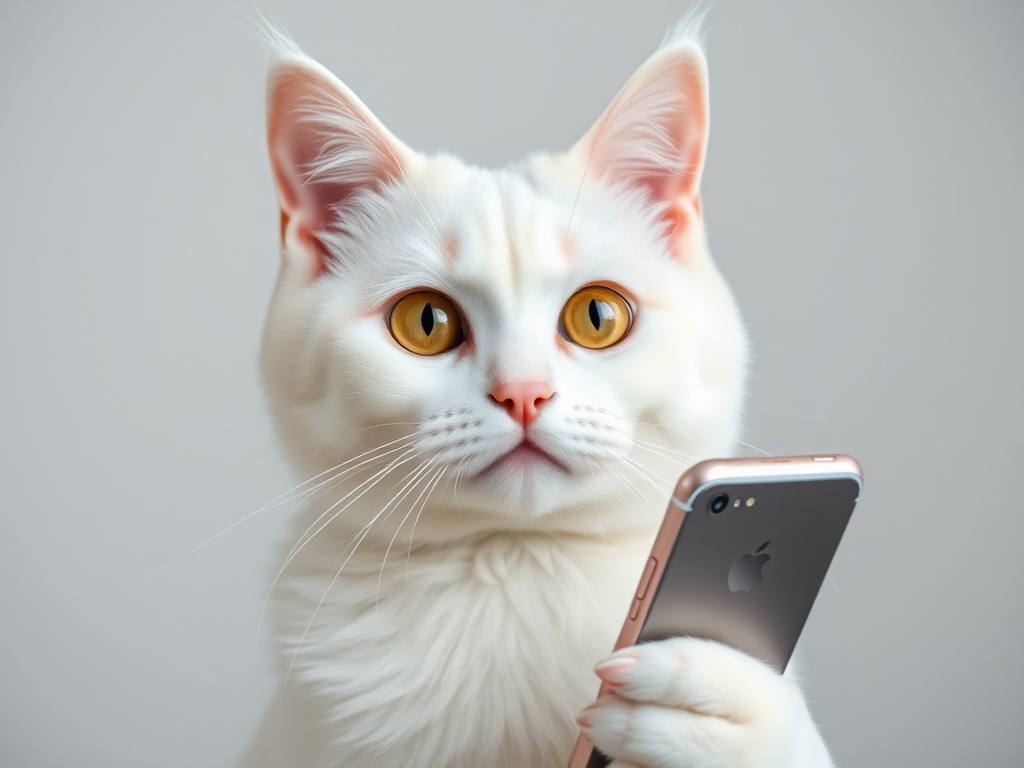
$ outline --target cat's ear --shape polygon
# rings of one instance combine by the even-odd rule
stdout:
[[[655,202],[664,205],[665,216],[674,231],[685,227],[701,214],[700,183],[706,151],[709,124],[707,70],[705,57],[699,43],[685,30],[669,40],[636,71],[598,120],[570,151],[577,164],[586,168],[585,173],[617,185],[642,189]]]
[[[272,64],[268,78],[267,127],[270,158],[281,209],[281,234],[286,250],[308,255],[309,276],[314,278],[326,269],[329,257],[318,237],[359,191],[380,187],[401,177],[416,155],[391,134],[348,88],[321,65],[298,52],[278,57]]]

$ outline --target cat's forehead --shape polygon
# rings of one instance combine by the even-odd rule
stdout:
[[[494,305],[513,305],[550,291],[562,292],[582,282],[635,280],[640,273],[638,254],[647,254],[653,249],[646,221],[637,222],[631,202],[582,184],[577,186],[548,184],[516,170],[484,170],[462,166],[444,169],[418,184],[411,184],[404,198],[406,232],[419,243],[420,266],[429,278],[478,292]],[[406,262],[406,267],[415,273],[415,265]]]
[[[457,194],[461,199],[449,218],[443,254],[463,280],[490,286],[507,295],[567,278],[575,266],[566,220],[559,204],[530,185],[519,175],[505,172],[484,172],[471,175]]]

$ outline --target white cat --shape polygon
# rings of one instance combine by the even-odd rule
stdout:
[[[565,154],[541,154],[499,171],[471,167],[448,155],[418,155],[393,136],[339,80],[273,32],[275,56],[269,76],[269,146],[282,214],[282,268],[265,328],[263,367],[275,424],[308,494],[271,595],[284,689],[245,760],[246,765],[501,768],[562,768],[581,724],[617,766],[674,768],[747,767],[825,768],[831,761],[794,683],[738,651],[696,639],[671,639],[608,657],[676,476],[697,459],[730,454],[738,433],[747,344],[734,302],[706,248],[699,187],[708,134],[707,68],[694,24],[682,25],[632,77],[590,131]],[[596,665],[617,692],[581,713],[597,692]]]

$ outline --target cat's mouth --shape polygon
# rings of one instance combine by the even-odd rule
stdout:
[[[544,465],[555,468],[568,474],[569,469],[563,464],[527,438],[524,438],[518,445],[489,464],[478,475],[484,476],[501,470],[528,471]]]

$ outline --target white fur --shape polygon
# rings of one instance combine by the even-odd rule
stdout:
[[[265,327],[263,365],[275,425],[298,471],[311,480],[271,594],[283,681],[282,701],[267,721],[291,751],[277,760],[261,745],[250,750],[246,765],[556,768],[565,764],[577,732],[574,717],[598,689],[592,666],[611,648],[672,485],[681,470],[699,458],[729,454],[738,432],[746,356],[745,338],[734,303],[706,249],[696,189],[660,184],[685,174],[699,181],[706,131],[704,63],[689,27],[675,36],[645,65],[588,135],[565,155],[539,155],[502,171],[478,170],[447,156],[423,157],[400,145],[346,88],[282,37],[271,78],[271,150],[287,221],[281,274]],[[692,643],[651,648],[616,707],[633,712],[631,728],[610,704],[592,729],[597,742],[641,766],[827,766],[829,762],[797,690],[766,667],[731,650]],[[398,296],[427,287],[453,299],[470,330],[464,347],[433,357],[414,356],[391,339],[386,318]],[[635,306],[635,327],[622,343],[599,352],[575,347],[559,337],[560,308],[578,288],[592,283],[616,286]],[[530,427],[530,437],[568,469],[539,464],[479,474],[522,439],[524,429],[487,395],[498,382],[547,381],[555,393]],[[287,97],[300,106],[292,116],[275,109],[274,84],[285,70],[308,73],[309,89]],[[679,94],[679,79],[660,76],[676,66],[700,75],[696,92]],[[330,205],[329,227],[309,230],[317,205]],[[716,710],[703,720],[687,713],[693,695]],[[736,737],[714,737],[734,717],[750,724]],[[339,181],[346,197],[335,201],[315,187]],[[702,133],[677,143],[670,130],[695,125]],[[314,157],[297,179],[292,157]],[[672,150],[684,145],[698,152],[680,160]],[[314,149],[290,146],[296,141],[322,142]],[[671,683],[658,689],[662,669]]]
[[[822,741],[814,736],[815,730],[797,685],[756,660],[718,643],[691,638],[676,638],[620,651],[604,663],[609,666],[631,661],[632,665],[617,669],[614,692],[587,710],[588,731],[603,750],[649,768],[691,766],[815,768],[832,764]]]

